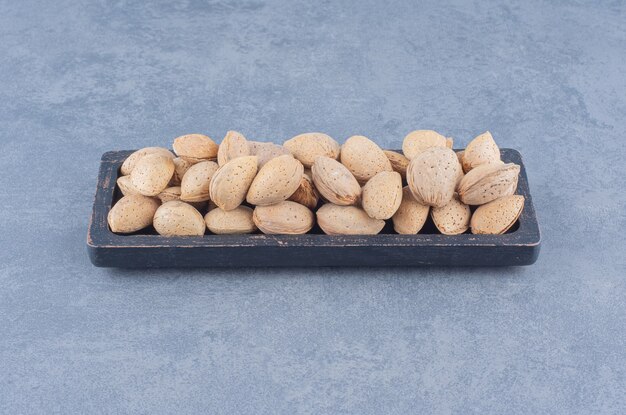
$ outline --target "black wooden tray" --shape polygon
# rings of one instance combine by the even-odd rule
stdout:
[[[331,236],[323,234],[316,226],[309,235],[215,235],[208,233],[202,237],[162,237],[152,229],[129,235],[116,235],[109,230],[106,217],[114,202],[121,196],[116,186],[120,166],[131,151],[114,151],[105,153],[102,157],[92,216],[87,238],[89,256],[94,265],[102,267],[136,268],[165,267],[235,267],[254,266],[258,267],[301,266],[503,266],[529,265],[536,261],[540,248],[540,233],[524,166],[519,152],[512,149],[501,149],[502,161],[519,164],[521,168],[517,193],[525,197],[525,207],[517,223],[505,235],[473,235],[469,232],[461,235],[449,236],[440,234],[429,220],[419,235],[399,235],[394,233],[390,221],[381,234],[370,236]]]

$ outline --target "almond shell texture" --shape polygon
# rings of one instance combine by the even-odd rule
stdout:
[[[187,203],[180,201],[171,201],[163,204],[158,208],[154,215],[153,225],[155,229],[160,235],[167,236],[201,236],[205,234],[206,224],[203,217],[196,208]]]
[[[525,199],[522,195],[511,195],[500,198],[478,207],[474,213],[471,220],[471,229],[473,234],[502,234],[509,230],[518,219],[523,211]]]
[[[315,216],[311,210],[304,206],[292,201],[283,201],[279,203],[267,206],[256,206],[253,213],[253,220],[255,225],[265,234],[303,234],[307,232],[314,226],[315,220]]]

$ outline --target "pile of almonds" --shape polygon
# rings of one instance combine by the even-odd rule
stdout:
[[[388,220],[392,220],[395,231],[400,234],[418,234],[430,215],[434,224],[443,235],[457,235],[470,229],[473,234],[503,234],[518,220],[524,205],[524,197],[516,194],[520,165],[501,162],[499,149],[490,133],[486,132],[473,139],[463,152],[452,151],[452,139],[431,130],[417,130],[408,134],[403,141],[402,154],[382,149],[365,136],[352,136],[342,145],[324,133],[308,133],[297,135],[280,145],[247,140],[240,132],[229,131],[219,145],[206,135],[192,134],[177,137],[173,144],[174,153],[165,148],[149,147],[134,152],[123,163],[117,183],[123,196],[110,210],[108,220],[111,231],[118,233],[132,233],[151,226],[162,236],[202,236],[208,230],[215,234],[245,234],[260,231],[266,234],[305,234],[316,224],[328,235],[368,235],[380,233]]]

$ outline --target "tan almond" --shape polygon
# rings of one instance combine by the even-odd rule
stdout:
[[[398,234],[405,234],[410,235],[417,234],[423,227],[428,217],[430,206],[421,204],[415,200],[408,186],[403,187],[402,201],[398,209],[392,218],[394,229]]]
[[[309,231],[314,225],[315,217],[312,211],[306,207],[295,202],[289,201],[284,201],[268,206],[256,206],[253,213],[253,220],[255,225],[265,234],[303,234]]]
[[[432,147],[422,151],[419,155],[412,159],[407,170],[407,179],[408,185],[414,197],[420,203],[435,207],[443,207],[452,199],[455,189],[460,167],[457,157],[453,150],[443,147]]]
[[[216,159],[219,146],[208,136],[200,134],[187,134],[176,138],[173,144],[173,148],[176,155],[192,163],[197,163],[204,160],[211,160]]]
[[[249,188],[246,199],[249,204],[260,206],[271,205],[288,199],[298,188],[302,179],[304,168],[301,162],[297,160],[290,155],[282,155],[268,161],[258,172]]]
[[[288,149],[283,146],[275,144],[270,142],[266,142],[248,141],[250,155],[254,155],[258,157],[258,164],[259,170],[269,161],[277,157],[284,155],[291,155]]]
[[[212,177],[210,185],[210,198],[217,206],[226,211],[232,210],[238,207],[245,199],[250,186],[257,172],[257,166],[258,164],[256,156],[245,156],[235,158],[228,162],[218,169]]]
[[[452,200],[446,205],[442,207],[434,208],[431,211],[431,216],[435,225],[440,232],[445,235],[456,235],[464,233],[469,228],[471,213],[469,206],[460,201],[457,194],[455,194]]]
[[[434,147],[447,147],[447,141],[446,137],[432,130],[415,130],[406,135],[403,141],[402,148],[404,155],[411,160],[427,149]]]
[[[454,139],[451,137],[447,137],[446,140],[446,147],[453,149],[454,143]]]
[[[462,159],[463,168],[466,173],[475,167],[482,164],[492,163],[500,161],[500,151],[491,134],[489,131],[488,131],[474,138],[467,146],[464,151]]]
[[[210,161],[202,161],[189,168],[183,177],[181,185],[181,200],[188,202],[196,202],[207,201],[211,198],[209,192],[211,179],[218,169],[217,163]]]
[[[368,180],[381,171],[393,171],[391,164],[389,160],[383,151],[378,145],[368,138],[363,136],[353,136],[348,138],[341,148],[340,157],[341,161],[361,184],[365,184]]]
[[[383,151],[391,163],[392,169],[400,174],[403,180],[407,179],[406,178],[406,170],[410,161],[407,157],[397,152],[389,150],[383,150]]]
[[[173,158],[175,169],[174,174],[170,183],[171,186],[178,186],[182,183],[182,179],[189,168],[195,164],[179,157]]]
[[[164,203],[169,202],[169,201],[180,200],[181,192],[181,187],[179,186],[173,186],[165,189],[160,193],[157,196],[163,204]]]
[[[505,233],[513,226],[520,216],[523,210],[525,200],[524,196],[518,195],[510,195],[492,201],[477,208],[472,217],[471,222],[472,233],[477,234],[501,234]]]
[[[328,157],[318,157],[313,165],[311,170],[313,181],[317,189],[324,198],[332,203],[339,205],[354,205],[359,201],[361,194],[361,188],[358,182],[352,173],[344,165],[333,159]]]
[[[461,201],[466,204],[471,205],[481,205],[504,196],[508,196],[514,194],[517,188],[520,166],[512,163],[505,164],[499,161],[492,163],[482,164],[469,171],[462,179],[458,187],[458,191]]]
[[[211,209],[205,216],[205,221],[209,231],[215,234],[247,234],[255,232],[257,228],[252,219],[253,211],[250,207],[244,206],[239,206],[231,211],[225,211],[219,208]]]
[[[362,193],[362,207],[371,218],[378,219],[390,219],[398,209],[402,200],[402,179],[399,173],[383,171],[377,174],[368,181],[363,188]]]
[[[205,234],[206,225],[203,217],[198,210],[189,204],[181,201],[169,201],[160,206],[155,213],[153,225],[155,229],[160,235],[167,236],[201,236]]]
[[[288,200],[296,202],[305,206],[312,210],[316,208],[318,204],[319,200],[319,196],[318,192],[315,187],[311,178],[310,174],[307,174],[305,169],[300,185],[296,191],[290,196]]]
[[[137,195],[141,193],[135,188],[134,187],[131,182],[130,176],[120,176],[117,180],[117,184],[122,194],[122,195],[126,196],[133,195]]]
[[[338,159],[340,152],[340,145],[332,138],[326,134],[314,132],[315,133],[306,133],[298,135],[284,142],[283,146],[297,159],[300,160],[305,167],[311,167],[318,156],[324,156],[334,159]]]
[[[385,221],[371,218],[364,210],[355,206],[343,206],[327,203],[318,209],[317,214],[317,220],[320,227],[327,235],[374,235],[379,233],[385,227]]]
[[[140,193],[145,196],[156,196],[167,187],[174,173],[174,164],[172,158],[158,154],[148,154],[143,157],[137,162],[130,175],[132,186]]]
[[[138,231],[152,225],[154,215],[159,206],[159,202],[153,198],[140,195],[131,195],[123,197],[113,206],[108,215],[108,223],[112,232],[119,233],[130,233]]]
[[[172,152],[165,148],[159,147],[147,147],[136,151],[126,158],[122,165],[120,169],[122,175],[130,175],[135,166],[140,159],[146,155],[151,154],[159,154],[169,158],[174,158],[175,156]]]
[[[244,135],[236,131],[228,131],[218,148],[217,158],[218,164],[220,167],[232,160],[238,157],[248,156],[250,153],[250,149],[247,141]]]

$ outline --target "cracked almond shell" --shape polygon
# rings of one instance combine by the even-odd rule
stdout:
[[[489,131],[477,136],[468,144],[463,153],[462,160],[463,168],[464,172],[468,172],[478,165],[497,162],[500,161],[500,151],[491,134]]]
[[[205,220],[208,230],[215,234],[246,234],[253,233],[257,229],[252,218],[253,214],[253,210],[249,207],[245,206],[239,206],[231,211],[225,211],[219,208],[211,209],[205,216]]]
[[[181,200],[188,202],[198,202],[207,201],[211,198],[209,192],[211,179],[218,169],[217,163],[212,161],[202,161],[191,166],[184,175],[181,184]]]
[[[258,172],[249,189],[246,198],[247,202],[253,205],[261,206],[270,205],[287,200],[299,187],[302,179],[304,168],[301,162],[297,160],[290,155],[282,155],[268,161]]]
[[[315,186],[321,195],[330,202],[339,205],[352,205],[357,203],[361,195],[362,190],[357,180],[347,167],[332,158],[326,157],[318,157],[313,165],[311,170]]]
[[[448,143],[446,137],[432,130],[415,130],[406,135],[403,141],[402,148],[404,155],[411,160],[427,149],[434,147],[447,147]]]
[[[141,195],[129,195],[121,198],[110,210],[107,217],[108,223],[112,232],[119,233],[130,233],[138,231],[152,225],[154,216],[159,206],[159,202],[153,198]]]
[[[236,131],[228,131],[219,146],[217,157],[217,162],[220,167],[232,160],[238,157],[248,156],[250,153],[250,149],[247,141],[244,135]]]
[[[461,202],[456,194],[449,203],[442,207],[434,208],[431,211],[431,216],[435,225],[440,232],[445,235],[456,235],[464,233],[469,228],[471,213],[469,206]]]
[[[296,159],[300,160],[305,167],[311,167],[318,156],[324,156],[334,159],[338,159],[340,152],[340,145],[332,138],[326,134],[314,132],[315,133],[306,133],[298,135],[284,142],[283,145]]]
[[[165,203],[158,208],[154,215],[153,225],[155,229],[160,235],[167,236],[201,236],[205,234],[206,225],[203,217],[196,208],[187,203],[180,201],[171,201]]]
[[[204,160],[211,160],[216,159],[219,146],[208,136],[201,134],[187,134],[176,138],[173,143],[173,148],[176,155],[192,163],[197,163]]]
[[[355,177],[359,183],[364,184],[371,178],[378,173],[382,171],[393,171],[391,164],[389,160],[381,148],[374,142],[368,138],[363,136],[353,136],[348,138],[341,148],[340,157],[341,161]]]
[[[167,187],[174,173],[175,168],[172,158],[155,153],[146,155],[137,162],[130,175],[132,187],[145,196],[156,196]]]
[[[508,231],[518,219],[523,211],[525,199],[522,195],[511,195],[500,198],[478,207],[474,213],[471,220],[471,229],[473,234],[502,234]]]
[[[374,235],[379,233],[385,227],[385,221],[380,219],[373,219],[362,209],[355,206],[343,206],[327,203],[318,209],[317,214],[317,221],[321,229],[328,235]]]
[[[505,164],[499,161],[497,162],[479,165],[468,172],[461,180],[458,186],[458,193],[462,202],[469,205],[481,205],[504,196],[508,196],[514,194],[517,188],[520,166],[513,163]]]
[[[392,218],[394,229],[398,234],[405,234],[410,235],[417,234],[423,227],[428,217],[430,206],[422,204],[415,200],[408,186],[404,186],[402,194],[402,200],[398,209],[395,213]]]
[[[122,175],[130,175],[135,166],[140,159],[149,154],[159,154],[173,159],[175,156],[172,152],[165,148],[159,147],[147,147],[142,149],[141,149],[134,152],[126,158],[121,167],[120,171]]]
[[[432,147],[423,151],[419,155],[412,159],[407,170],[407,179],[408,185],[415,199],[420,203],[435,207],[443,207],[452,199],[455,189],[459,173],[460,165],[457,157],[453,150],[443,147]]]
[[[279,203],[267,206],[256,206],[253,212],[253,220],[255,225],[265,234],[303,234],[308,232],[313,226],[315,221],[315,217],[312,211],[306,207],[295,202],[289,201],[283,201]]]
[[[378,219],[387,219],[391,218],[400,206],[402,199],[402,180],[399,173],[383,171],[377,174],[368,181],[363,188],[362,193],[362,206],[365,211],[371,218]]]
[[[220,208],[226,211],[232,210],[238,207],[245,199],[250,186],[256,175],[258,162],[256,156],[243,156],[231,160],[218,169],[212,177],[209,188],[210,192],[210,199]]]
[[[318,204],[319,200],[319,195],[317,190],[315,187],[311,178],[310,171],[308,174],[305,168],[305,170],[300,185],[296,191],[290,196],[288,200],[296,202],[305,206],[312,210],[316,208]]]

